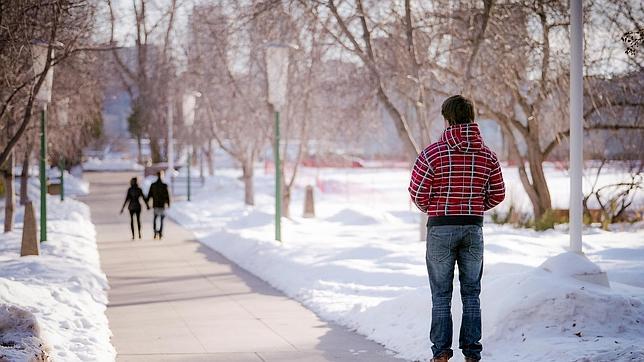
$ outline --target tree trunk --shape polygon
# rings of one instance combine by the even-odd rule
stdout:
[[[526,169],[526,161],[519,152],[518,141],[515,135],[510,130],[506,124],[500,123],[505,138],[510,151],[509,160],[516,160],[521,183],[532,204],[535,224],[535,229],[545,229],[553,227],[552,220],[545,220],[544,216],[550,212],[551,208],[551,200],[543,169],[544,156],[540,149],[538,140],[525,139],[527,147],[527,160],[530,176]]]
[[[137,136],[137,150],[138,154],[137,159],[139,164],[142,164],[142,146],[141,137],[139,136]]]
[[[377,92],[377,96],[387,113],[392,118],[397,133],[403,144],[406,153],[410,159],[415,159],[422,150],[418,146],[413,136],[412,131],[409,126],[407,120],[396,107],[385,92],[382,85],[380,85]]]
[[[422,242],[426,242],[427,238],[427,230],[428,216],[426,213],[420,212],[419,215],[419,221],[420,241]]]
[[[13,170],[15,162],[14,151],[9,154],[6,164],[6,168],[4,172],[5,196],[5,209],[4,232],[9,232],[13,230],[14,220],[15,201],[14,182],[14,177]]]
[[[545,220],[544,218],[551,209],[552,207],[550,194],[543,168],[543,155],[540,149],[537,141],[532,141],[528,140],[527,144],[528,148],[528,160],[533,189],[537,197],[533,205],[535,224],[541,224],[540,230],[542,228],[546,229],[554,226],[551,220]]]
[[[282,215],[283,217],[290,218],[290,210],[291,194],[291,190],[285,188],[283,192],[282,203]]]
[[[160,163],[162,160],[161,152],[160,148],[159,139],[155,137],[150,137],[150,151],[151,155],[152,163]]]
[[[204,156],[203,147],[199,147],[198,149],[199,151],[199,167],[200,179],[203,180],[204,176]]]
[[[254,171],[252,163],[246,162],[242,164],[242,179],[244,183],[244,200],[246,205],[254,206],[254,192],[253,177]]]
[[[22,165],[21,177],[20,192],[20,204],[25,205],[29,201],[28,192],[28,184],[29,174],[30,160],[32,149],[33,144],[28,142],[25,148],[25,152]]]
[[[281,213],[283,217],[290,218],[290,204],[291,200],[292,184],[285,182],[285,174],[284,169],[282,166],[281,174],[280,178],[282,182],[281,188],[282,192],[282,204]]]
[[[518,170],[521,183],[528,196],[533,207],[533,215],[540,214],[539,203],[539,198],[531,182],[522,159],[518,162]]]
[[[208,169],[208,175],[213,177],[214,173],[214,156],[213,151],[212,140],[210,139],[209,138],[208,142],[206,154],[207,165]]]

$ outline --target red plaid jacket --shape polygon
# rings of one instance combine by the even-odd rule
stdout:
[[[478,125],[474,123],[451,126],[446,129],[439,141],[430,145],[420,153],[414,165],[408,190],[413,201],[421,211],[425,212],[430,216],[467,215],[482,216],[484,212],[499,204],[504,199],[505,191],[500,165],[497,156],[483,143]]]

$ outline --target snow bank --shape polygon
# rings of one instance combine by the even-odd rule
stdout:
[[[346,225],[374,225],[379,223],[377,219],[371,216],[367,213],[363,213],[359,211],[355,210],[347,209],[343,209],[331,217],[326,219],[327,221],[334,222]]]
[[[68,171],[64,171],[64,180],[65,196],[81,196],[89,194],[89,183],[81,178],[69,173]],[[57,168],[53,168],[48,170],[47,175],[50,179],[59,182],[60,174],[60,170]]]
[[[515,211],[529,215],[532,215],[532,207],[528,196],[522,186],[517,169],[517,167],[503,167],[502,170],[504,178],[506,182],[506,200],[496,208],[498,212],[507,212],[511,205],[514,205]],[[558,169],[554,164],[548,163],[544,163],[544,170],[551,195],[552,207],[558,209],[568,209],[570,195],[569,191],[570,179],[566,170]],[[622,182],[630,182],[630,175],[622,170],[608,167],[603,170],[601,174],[597,179],[596,188],[608,185],[613,185]],[[592,188],[592,184],[595,180],[597,169],[590,167],[584,170],[584,176],[582,186],[584,195],[589,193]],[[639,192],[631,206],[633,209],[644,208],[644,192]],[[599,208],[599,205],[593,196],[588,202],[589,208]],[[609,189],[603,193],[604,197],[609,193]]]
[[[6,305],[0,305],[0,361],[49,361],[48,347],[40,337],[40,328],[34,315],[28,311],[14,306]]]
[[[49,196],[48,201],[48,241],[41,244],[41,256],[19,257],[23,210],[19,211],[16,226],[16,231],[0,235],[0,304],[17,306],[33,314],[41,328],[41,338],[50,346],[52,359],[56,361],[114,361],[115,351],[109,341],[111,334],[105,314],[107,299],[106,290],[108,286],[106,277],[100,268],[99,257],[96,245],[95,230],[90,220],[89,207],[70,198],[61,203],[58,198]]]
[[[541,264],[540,268],[544,270],[561,276],[572,277],[576,275],[593,274],[600,273],[601,269],[596,265],[582,255],[572,252],[566,252],[550,258]]]
[[[431,301],[424,258],[426,245],[418,241],[418,215],[411,207],[406,196],[407,171],[367,170],[348,173],[342,170],[335,174],[325,174],[318,177],[353,182],[362,181],[362,186],[347,194],[316,192],[317,219],[300,219],[303,191],[301,187],[295,189],[291,206],[292,220],[283,219],[283,244],[272,241],[273,188],[270,175],[258,176],[255,208],[242,206],[243,190],[235,172],[219,171],[220,176],[207,182],[204,190],[198,191],[191,203],[176,203],[170,211],[170,215],[193,231],[202,242],[305,305],[324,318],[348,327],[396,352],[399,357],[411,360],[428,360],[431,356],[429,336]],[[488,361],[632,361],[644,357],[644,250],[642,243],[644,232],[641,228],[617,232],[588,229],[584,236],[584,249],[590,259],[608,273],[612,288],[607,288],[586,283],[569,277],[577,271],[588,271],[589,264],[567,254],[547,260],[565,252],[569,237],[563,229],[540,232],[487,224],[484,230],[486,246],[482,296],[484,347],[483,358]],[[457,346],[461,310],[458,286],[456,281],[453,305],[455,350]],[[456,351],[454,361],[462,360],[460,353]],[[305,179],[300,186],[315,182]]]
[[[133,160],[129,159],[117,158],[108,158],[102,159],[91,157],[86,161],[84,162],[82,167],[86,171],[139,171],[144,169],[144,167],[140,165]]]

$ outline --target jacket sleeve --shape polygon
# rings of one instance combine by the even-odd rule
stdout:
[[[126,196],[121,210],[123,210],[128,203],[129,203],[130,199],[130,194],[128,189],[128,193],[127,191]]]
[[[486,211],[491,209],[499,204],[504,200],[505,196],[505,189],[504,182],[501,170],[500,164],[496,155],[492,152],[492,162],[491,173],[486,185],[485,197],[484,204],[484,210]]]
[[[428,208],[434,175],[434,171],[431,167],[424,150],[418,157],[412,170],[410,183],[408,189],[411,198],[414,203],[422,212],[426,213]]]
[[[149,209],[149,206],[148,199],[142,189],[139,189],[140,196],[143,200],[147,208]]]

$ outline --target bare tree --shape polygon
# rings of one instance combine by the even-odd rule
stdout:
[[[265,97],[266,80],[263,68],[263,53],[261,41],[257,37],[260,32],[251,29],[256,23],[244,21],[247,15],[232,19],[225,13],[222,4],[196,7],[191,17],[191,41],[188,50],[189,70],[193,85],[202,95],[199,102],[195,127],[202,130],[202,135],[207,135],[206,139],[201,139],[201,144],[215,140],[219,146],[240,164],[242,171],[242,178],[245,187],[244,198],[246,204],[254,205],[254,164],[267,143],[270,121],[268,105]],[[246,65],[242,69],[229,58],[230,54],[239,55],[248,54]],[[234,3],[236,14],[247,14],[250,9]]]
[[[8,0],[0,5],[2,13],[0,17],[0,67],[3,73],[0,90],[0,120],[2,120],[2,142],[0,146],[0,165],[5,165],[4,170],[5,180],[10,192],[6,194],[7,200],[5,218],[5,231],[11,230],[13,223],[14,198],[13,191],[13,179],[14,151],[29,128],[35,103],[35,96],[43,85],[46,75],[51,67],[62,64],[83,51],[88,50],[93,27],[96,4],[88,0],[58,0],[46,2],[36,1],[16,1]],[[36,38],[48,45],[46,58],[43,72],[33,76],[31,45]],[[61,41],[65,46],[54,55],[54,45]]]
[[[152,1],[148,0],[132,0],[131,15],[134,19],[134,48],[131,53],[129,49],[113,50],[113,58],[120,73],[123,85],[136,107],[138,121],[141,128],[149,138],[151,151],[152,162],[160,162],[162,158],[161,142],[165,136],[163,125],[167,114],[164,110],[178,89],[171,89],[172,81],[176,79],[175,49],[172,42],[178,4],[177,0],[171,0],[167,6],[162,6],[151,13],[150,9]],[[110,36],[110,44],[116,44],[115,31],[117,24],[117,14],[111,0],[108,0],[111,27]],[[128,54],[131,59],[127,59]]]
[[[568,3],[563,1],[497,2],[493,0],[425,3],[408,0],[384,3],[361,1],[328,1],[314,3],[299,1],[303,8],[321,23],[330,17],[336,21],[325,28],[341,50],[356,56],[369,70],[370,77],[365,80],[365,86],[374,88],[379,101],[394,122],[399,136],[410,156],[416,156],[420,146],[429,142],[431,125],[425,112],[442,97],[461,92],[475,99],[477,108],[482,116],[496,120],[500,124],[518,167],[521,182],[532,203],[534,218],[540,222],[551,208],[550,194],[543,167],[550,154],[567,135],[568,54],[566,49],[553,43],[554,39],[567,38],[568,18]],[[604,20],[613,18],[614,23],[641,29],[641,9],[632,4],[619,8],[611,6],[610,2],[597,1],[589,8],[586,20],[587,26],[606,26],[606,22],[591,24],[592,14],[604,11]],[[586,119],[605,108],[616,106],[615,101],[605,92],[602,98],[589,103],[585,115]],[[586,128],[624,128],[639,129],[641,124],[595,124]],[[406,111],[404,99],[412,104],[415,111],[410,114]],[[588,96],[598,91],[587,83],[586,92]],[[587,61],[593,60],[592,51],[587,48]],[[633,106],[641,106],[641,101],[631,100]],[[605,39],[605,43],[614,43],[614,39]],[[552,224],[545,222],[544,228]]]

